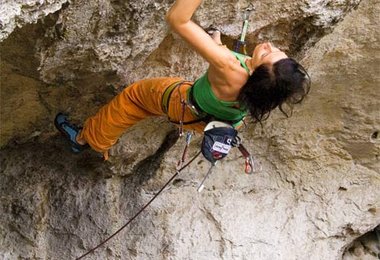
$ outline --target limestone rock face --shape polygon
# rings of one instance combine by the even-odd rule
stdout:
[[[21,27],[25,25],[25,24],[34,23],[39,19],[43,18],[49,14],[57,11],[61,9],[63,4],[67,3],[67,0],[27,0],[23,1],[18,0],[14,1],[2,0],[0,8],[0,41],[4,40],[16,27]]]
[[[1,95],[3,104],[7,111],[15,110],[15,106],[23,112],[14,113],[2,112],[4,120],[0,137],[0,146],[10,141],[14,136],[29,136],[39,129],[34,126],[46,118],[46,114],[59,109],[65,109],[82,119],[90,114],[91,107],[78,106],[78,95],[83,97],[85,105],[90,100],[96,104],[109,99],[109,95],[104,96],[103,92],[114,94],[115,83],[128,84],[144,77],[169,76],[181,76],[192,81],[206,70],[204,61],[176,36],[171,33],[164,20],[164,15],[171,5],[169,1],[140,0],[130,1],[85,1],[77,0],[68,2],[60,1],[3,1],[1,19],[3,26],[3,39],[14,29],[16,24],[19,28],[0,44],[2,52],[2,64],[5,86],[12,86],[3,91],[15,96],[25,96],[26,102],[17,105],[7,100],[6,95]],[[359,4],[360,0],[348,0],[335,2],[313,1],[285,1],[252,2],[254,9],[250,16],[251,22],[247,38],[251,50],[259,41],[270,40],[294,56],[302,57],[304,52],[312,46],[324,35],[331,32],[332,28],[352,9]],[[233,39],[238,38],[245,9],[250,6],[246,1],[226,1],[208,0],[199,9],[194,18],[203,28],[218,27],[223,33],[225,42],[230,45]],[[27,108],[29,102],[40,104],[31,109]],[[23,81],[23,88],[12,83]],[[61,103],[61,96],[72,96]],[[57,90],[58,85],[65,87]],[[101,90],[95,93],[94,88]]]
[[[205,189],[199,194],[196,189],[209,168],[205,159],[199,158],[188,168],[127,228],[87,258],[94,259],[377,259],[380,254],[380,143],[380,93],[380,58],[379,19],[380,5],[376,0],[350,1],[268,1],[252,1],[254,7],[248,37],[251,49],[258,41],[269,40],[300,59],[308,70],[313,82],[312,89],[305,103],[295,109],[292,117],[286,118],[275,111],[262,127],[250,125],[240,132],[244,143],[254,156],[258,165],[253,175],[243,174],[244,160],[235,149],[219,164],[205,183]],[[0,259],[73,259],[86,252],[117,230],[147,202],[175,172],[175,167],[184,147],[184,139],[177,140],[177,130],[163,118],[145,120],[128,130],[113,148],[110,162],[104,162],[95,152],[87,151],[80,155],[72,155],[63,139],[54,130],[52,120],[57,111],[69,112],[74,121],[81,122],[120,91],[120,86],[141,78],[160,76],[182,76],[192,81],[208,67],[177,35],[171,33],[164,21],[164,15],[173,1],[144,0],[140,1],[55,1],[4,1],[1,7],[1,84]],[[248,1],[226,1],[208,0],[203,3],[193,18],[203,27],[219,27],[223,34],[223,39],[229,46],[239,33],[244,9]],[[190,157],[199,150],[201,135],[196,135],[190,147]]]

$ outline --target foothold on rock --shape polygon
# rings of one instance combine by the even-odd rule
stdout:
[[[376,143],[380,141],[380,136],[379,131],[375,131],[371,134],[370,139],[370,140],[372,143]]]

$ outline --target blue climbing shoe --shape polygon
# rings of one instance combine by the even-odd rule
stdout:
[[[76,125],[70,123],[68,119],[68,116],[62,113],[58,113],[55,118],[54,122],[55,126],[69,141],[71,148],[71,149],[74,153],[78,153],[82,151],[86,148],[89,146],[87,145],[83,145],[79,144],[76,140],[76,138],[81,129],[81,128],[76,126]]]

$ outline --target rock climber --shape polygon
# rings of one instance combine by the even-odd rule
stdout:
[[[266,42],[256,46],[251,57],[233,52],[223,45],[220,39],[220,32],[217,31],[211,36],[190,19],[203,0],[176,0],[166,15],[166,20],[173,30],[177,33],[209,63],[209,69],[193,83],[177,77],[155,78],[145,79],[134,83],[127,87],[111,101],[100,109],[96,114],[85,121],[83,128],[79,128],[69,122],[67,115],[60,113],[55,117],[55,125],[69,140],[73,151],[78,152],[88,145],[94,150],[103,154],[104,158],[108,160],[108,152],[127,128],[147,117],[165,115],[173,122],[186,129],[202,132],[209,120],[216,120],[228,123],[237,129],[248,113],[256,124],[268,118],[271,111],[277,107],[286,115],[283,109],[284,104],[292,105],[301,102],[309,91],[310,83],[307,73],[301,65],[270,43]]]

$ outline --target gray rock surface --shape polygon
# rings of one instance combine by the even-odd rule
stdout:
[[[87,259],[376,259],[377,241],[373,231],[380,223],[380,127],[379,92],[380,74],[379,3],[374,0],[352,1],[269,1],[256,1],[248,38],[252,46],[259,41],[269,39],[303,61],[313,80],[312,91],[303,105],[296,108],[292,117],[287,119],[275,111],[263,126],[250,126],[240,131],[245,143],[263,169],[250,176],[243,173],[244,161],[236,150],[215,168],[203,192],[197,193],[196,188],[210,166],[201,158],[183,172],[144,213],[127,228]],[[204,62],[164,24],[163,16],[170,5],[169,1],[78,1],[71,1],[56,13],[53,7],[64,3],[57,1],[46,2],[28,1],[34,12],[9,12],[17,8],[24,10],[27,1],[4,1],[1,14],[3,40],[0,44],[2,77],[1,97],[0,240],[0,259],[72,259],[84,253],[120,227],[151,198],[172,175],[183,148],[184,140],[177,141],[175,129],[163,117],[144,121],[128,130],[113,149],[110,162],[103,162],[95,153],[88,151],[79,156],[71,154],[64,142],[54,131],[51,120],[56,112],[65,109],[78,121],[83,120],[119,91],[119,86],[144,77],[177,75],[193,79],[206,69]],[[241,11],[248,3],[244,1],[209,1],[204,2],[194,19],[204,27],[218,26],[224,34],[224,40],[228,45],[238,35],[241,23]],[[201,138],[198,134],[190,147],[191,155],[197,152]]]
[[[1,0],[0,11],[0,41],[4,40],[17,27],[21,27],[27,24],[32,23],[36,23],[39,19],[43,18],[49,14],[61,10],[63,5],[69,1],[67,0],[5,0]]]

